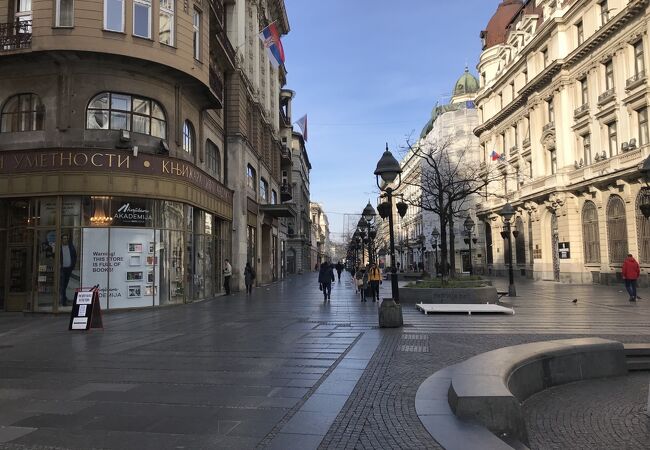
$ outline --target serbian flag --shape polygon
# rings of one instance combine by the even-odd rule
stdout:
[[[305,115],[296,121],[296,123],[300,128],[302,132],[303,138],[306,142],[308,140],[307,131],[307,116],[305,113]]]
[[[274,22],[263,29],[259,34],[259,36],[268,52],[269,52],[269,58],[274,66],[277,67],[284,64],[285,58],[284,52],[280,38],[280,35]]]
[[[490,156],[492,161],[496,161],[502,159],[502,156],[495,151],[493,150]]]

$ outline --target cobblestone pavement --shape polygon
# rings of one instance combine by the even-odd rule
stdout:
[[[324,303],[313,272],[255,290],[250,297],[240,294],[194,304],[151,310],[110,313],[104,316],[106,330],[84,334],[67,332],[67,318],[0,314],[0,449],[21,450],[102,449],[227,449],[263,447],[283,433],[295,441],[285,448],[439,449],[418,420],[413,401],[419,385],[434,372],[485,351],[526,342],[573,337],[598,336],[628,342],[650,342],[650,300],[629,304],[620,286],[569,286],[546,282],[518,282],[518,297],[507,300],[517,315],[425,315],[404,304],[404,328],[391,330],[377,329],[377,303],[360,303],[348,276],[333,288],[331,303]],[[577,383],[546,391],[530,399],[525,406],[530,419],[529,432],[536,448],[647,448],[648,422],[640,412],[648,391],[641,388],[644,374],[635,374],[620,381]],[[361,373],[321,432],[282,430],[299,416],[320,418],[319,413],[304,413],[305,406],[338,397],[314,394],[332,383],[335,372],[351,373]],[[378,335],[365,369],[338,369],[345,355],[355,354],[363,336]],[[383,283],[383,296],[388,296],[389,283]],[[620,438],[611,441],[607,430]],[[552,414],[567,410],[556,420]],[[495,280],[501,289],[505,280]]]

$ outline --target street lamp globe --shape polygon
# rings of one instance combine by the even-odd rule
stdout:
[[[508,202],[503,207],[500,212],[501,217],[502,216],[505,223],[509,223],[511,219],[515,214],[516,213],[512,205]]]
[[[380,187],[379,178],[381,178],[385,184],[390,184],[402,173],[402,169],[399,163],[388,149],[388,144],[386,144],[386,149],[379,161],[374,172],[376,176],[377,185]]]
[[[374,218],[376,216],[376,212],[372,205],[371,204],[369,200],[368,203],[364,209],[362,213],[362,215],[366,222],[370,223]]]
[[[440,233],[436,226],[434,227],[431,234],[432,234],[433,239],[436,241],[439,239],[440,235]]]
[[[464,222],[464,228],[466,232],[471,233],[475,225],[475,222],[471,219],[472,218],[468,215]]]

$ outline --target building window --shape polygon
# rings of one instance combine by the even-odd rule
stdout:
[[[175,14],[175,0],[160,0],[159,25],[159,39],[160,43],[171,46],[174,46],[174,36]]]
[[[581,104],[583,105],[587,105],[588,103],[588,82],[586,77],[581,80],[580,79],[581,99]]]
[[[206,164],[208,172],[212,174],[217,180],[221,180],[221,173],[220,167],[221,165],[220,152],[217,146],[212,142],[209,139],[206,143]]]
[[[646,264],[650,263],[650,221],[644,217],[639,208],[641,205],[650,203],[650,189],[646,188],[642,188],[637,197],[637,202],[635,210],[636,212],[636,220],[638,241],[639,263]]]
[[[557,172],[557,156],[556,149],[554,148],[550,150],[549,149],[550,157],[550,164],[551,174],[556,174]]]
[[[165,115],[161,106],[158,102],[147,98],[115,93],[103,92],[94,97],[88,104],[86,129],[127,130],[166,139],[166,122]]]
[[[124,20],[125,12],[124,10],[125,4],[124,0],[104,0],[104,29],[109,31],[124,32]]]
[[[608,0],[601,0],[599,3],[600,15],[601,21],[601,25],[602,25],[606,24],[609,20],[609,15]]]
[[[255,169],[249,164],[248,166],[247,164],[247,186],[254,191],[256,190],[257,181]]]
[[[635,74],[638,75],[644,72],[645,68],[644,58],[643,45],[643,41],[639,39],[634,45],[634,54]]]
[[[590,134],[586,134],[581,136],[582,147],[583,151],[584,164],[587,165],[591,164],[591,151],[590,138]]]
[[[521,264],[522,265],[526,263],[525,258],[525,238],[523,221],[521,217],[517,217],[515,224],[515,228],[518,232],[517,236],[515,239],[515,244],[516,264]]]
[[[648,108],[646,107],[637,111],[638,122],[639,138],[639,145],[641,146],[645,145],[649,143],[648,117]]]
[[[528,175],[531,180],[532,180],[533,176],[533,170],[532,159],[527,159],[526,162],[528,171]]]
[[[607,125],[609,152],[610,157],[618,154],[617,131],[617,122],[612,122]]]
[[[260,195],[260,199],[264,202],[268,202],[268,183],[264,178],[260,178],[260,189],[259,193]]]
[[[586,201],[583,207],[582,218],[583,242],[585,263],[600,263],[600,250],[599,231],[597,209],[594,203],[590,201]]]
[[[577,42],[578,46],[582,44],[584,41],[584,28],[583,23],[584,22],[580,21],[575,24],[577,38]]]
[[[605,84],[606,90],[609,90],[614,88],[614,73],[613,62],[611,59],[605,63]]]
[[[272,190],[271,193],[271,204],[278,204],[278,199],[277,192],[274,190]]]
[[[518,148],[518,127],[516,123],[512,128],[512,134],[513,140],[512,142],[513,146]]]
[[[193,14],[193,45],[194,59],[200,62],[201,53],[200,49],[201,43],[201,39],[200,35],[201,31],[201,14],[198,10],[194,9]]]
[[[607,226],[609,250],[609,260],[610,264],[622,263],[628,252],[627,239],[627,230],[625,212],[625,206],[623,200],[618,196],[614,195],[610,197],[607,206]]]
[[[541,50],[543,63],[543,67],[546,68],[548,65],[549,56],[548,52],[548,48],[545,48]]]
[[[151,38],[151,0],[134,0],[133,5],[133,35],[144,38]]]
[[[546,101],[547,107],[547,111],[548,123],[554,123],[554,107],[553,98],[550,98],[550,99]]]
[[[56,4],[55,27],[73,27],[74,9],[74,0],[56,0]]]
[[[42,131],[44,127],[45,108],[40,99],[40,97],[34,94],[20,94],[9,98],[4,105],[1,114],[1,123],[0,132]]]
[[[193,126],[189,120],[185,120],[183,127],[183,139],[182,148],[186,153],[191,154],[194,152],[195,142],[195,135]]]
[[[525,70],[523,71],[524,81],[524,85],[528,83],[528,75],[527,70]]]

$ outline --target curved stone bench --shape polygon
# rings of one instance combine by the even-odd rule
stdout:
[[[506,347],[478,355],[458,364],[446,368],[429,377],[419,388],[416,395],[416,410],[420,419],[431,435],[446,449],[499,449],[517,447],[520,443],[529,444],[521,403],[532,394],[556,385],[593,378],[619,376],[627,373],[623,343],[599,338],[581,338],[539,342]],[[506,437],[502,441],[497,436]]]
[[[498,297],[496,288],[492,286],[484,286],[482,287],[460,288],[411,288],[399,287],[400,302],[405,304],[418,303],[446,304],[473,304],[498,303]]]

